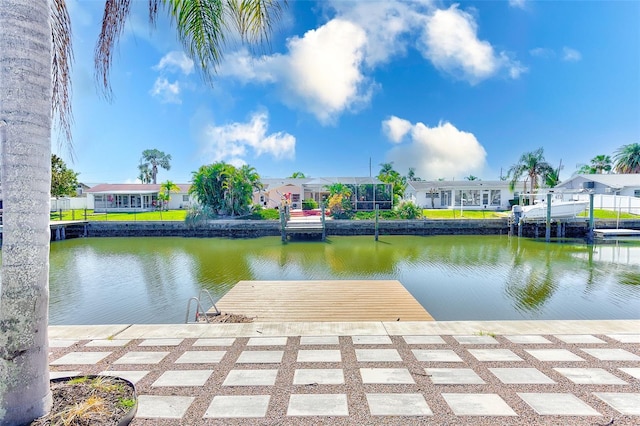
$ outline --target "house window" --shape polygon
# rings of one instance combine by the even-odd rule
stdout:
[[[501,191],[499,190],[492,190],[490,191],[491,205],[494,206],[501,206]]]
[[[296,203],[300,202],[300,194],[292,194],[292,202]]]
[[[189,195],[183,195],[182,198],[183,202],[189,202]]]
[[[634,197],[636,197],[640,198],[640,190],[634,190]]]

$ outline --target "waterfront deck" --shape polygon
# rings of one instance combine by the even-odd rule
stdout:
[[[324,280],[322,281],[240,281],[224,296],[216,304],[221,311],[226,313],[241,314],[252,318],[256,321],[271,322],[295,322],[306,321],[310,322],[323,321],[327,322],[346,321],[433,321],[433,318],[397,280]]]
[[[607,238],[608,237],[612,238],[621,237],[636,237],[640,238],[640,230],[628,229],[595,229],[594,232],[597,237]]]

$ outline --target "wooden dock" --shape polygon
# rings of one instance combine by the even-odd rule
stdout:
[[[324,238],[325,227],[321,217],[319,216],[291,216],[285,225],[283,239],[289,236],[297,234],[314,235],[318,235]]]
[[[222,313],[240,314],[262,322],[315,322],[319,321],[330,322],[355,321],[433,321],[433,318],[397,280],[325,280],[321,281],[240,281],[224,296],[216,304]]]

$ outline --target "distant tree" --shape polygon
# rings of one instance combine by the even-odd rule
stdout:
[[[422,178],[416,175],[415,171],[415,167],[410,167],[408,170],[407,176],[406,177],[406,181],[422,181]]]
[[[149,168],[149,164],[145,163],[141,163],[138,167],[140,173],[138,177],[138,178],[143,184],[147,184],[151,183],[151,171]]]
[[[78,174],[71,169],[69,169],[61,158],[54,154],[51,154],[51,196],[54,197],[75,196],[77,193],[78,180],[77,179]]]
[[[302,172],[296,171],[289,177],[292,178],[306,178],[305,174]]]
[[[473,181],[480,180],[477,176],[471,175],[465,177],[463,178],[469,181]]]
[[[351,199],[353,192],[349,186],[341,183],[336,183],[326,186],[326,188],[329,192],[329,197],[327,202],[327,206],[332,216],[337,219],[341,219],[350,218],[353,214],[353,205]]]
[[[533,192],[539,187],[538,182],[540,178],[545,178],[553,169],[548,162],[546,162],[544,158],[543,147],[531,152],[524,153],[520,158],[519,161],[510,168],[507,174],[507,176],[511,178],[509,187],[513,190],[518,180],[520,180],[522,176],[527,176],[524,187],[524,192],[527,193],[526,184],[527,180],[529,180],[531,186],[530,203],[533,204],[534,200],[534,196]]]
[[[615,162],[614,167],[617,173],[630,174],[635,174],[640,173],[640,143],[635,143],[633,144],[624,145],[615,152],[614,158]]]
[[[393,161],[388,163],[380,163],[381,169],[377,177],[381,182],[392,184],[393,200],[393,205],[398,205],[401,198],[403,198],[406,189],[407,183],[407,179],[398,172],[393,169]]]
[[[249,213],[254,190],[261,188],[260,178],[254,168],[247,165],[238,168],[224,162],[219,162],[201,167],[198,171],[193,173],[192,184],[189,192],[196,197],[201,205],[205,206],[217,215],[229,215],[233,216]]]
[[[158,166],[166,170],[170,170],[171,155],[163,152],[156,149],[147,149],[142,152],[141,164],[138,168],[142,170],[143,165],[146,165],[148,170],[150,170],[152,183],[155,184],[157,183]]]
[[[167,208],[167,205],[171,199],[171,193],[177,193],[180,191],[180,187],[173,182],[168,180],[160,184],[160,191],[158,194],[158,199],[163,202],[161,204],[160,209]]]
[[[596,172],[595,168],[592,166],[588,164],[578,164],[577,166],[578,168],[575,173],[578,174],[595,174]]]
[[[598,155],[591,159],[591,164],[597,174],[609,173],[612,168],[612,161],[610,155]]]

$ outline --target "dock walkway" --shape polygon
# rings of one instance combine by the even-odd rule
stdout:
[[[240,281],[224,296],[215,304],[222,312],[245,315],[259,321],[270,322],[307,321],[430,321],[434,319],[404,287],[398,280],[317,280],[315,281]]]

